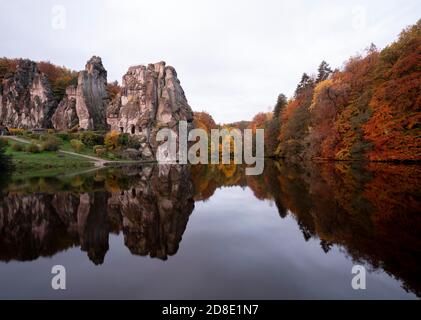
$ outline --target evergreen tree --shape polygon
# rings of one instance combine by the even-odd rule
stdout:
[[[306,89],[313,86],[314,84],[314,80],[306,73],[305,72],[302,76],[301,80],[297,87],[295,92],[295,96],[297,96],[301,93]]]
[[[287,98],[284,94],[280,94],[278,97],[278,99],[273,111],[274,117],[275,119],[279,119],[282,112],[286,106],[288,101],[287,102]]]
[[[329,65],[326,61],[322,61],[318,69],[318,75],[316,81],[316,83],[319,83],[327,79],[333,71],[332,70]]]

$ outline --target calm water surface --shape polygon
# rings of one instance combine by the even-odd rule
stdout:
[[[356,164],[286,164],[267,161],[263,176],[245,176],[243,166],[156,166],[115,168],[85,173],[39,178],[2,177],[0,197],[0,298],[97,298],[184,299],[219,298],[235,299],[356,298],[417,299],[421,294],[421,239],[420,166],[373,164],[364,166]],[[67,291],[54,291],[51,287],[51,267],[59,264],[65,266],[67,274]],[[353,265],[364,265],[367,270],[366,290],[354,291],[351,285]]]

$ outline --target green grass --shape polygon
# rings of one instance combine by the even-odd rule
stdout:
[[[86,159],[75,156],[53,152],[30,153],[23,151],[12,151],[10,144],[18,142],[11,142],[6,149],[6,154],[11,156],[15,168],[14,175],[25,176],[32,176],[49,175],[53,176],[61,173],[65,173],[79,169],[94,167],[93,163]],[[27,145],[21,144],[25,146]]]
[[[83,148],[80,152],[74,150],[71,145],[70,142],[71,141],[63,141],[63,143],[60,147],[61,150],[73,152],[82,154],[84,155],[93,156],[97,157],[98,156],[94,153],[92,148],[88,147]]]
[[[62,145],[60,147],[61,150],[68,151],[81,154],[95,157],[100,158],[106,160],[116,160],[116,157],[111,153],[110,152],[102,156],[99,156],[94,152],[92,147],[89,147],[87,146],[80,151],[79,152],[74,150],[71,145],[69,141],[64,141]]]

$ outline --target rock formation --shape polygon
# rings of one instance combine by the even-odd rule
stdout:
[[[80,129],[91,130],[106,130],[108,127],[106,121],[106,110],[109,100],[107,89],[107,72],[103,66],[100,57],[93,56],[87,63],[84,71],[79,72],[77,87],[71,86],[67,88],[65,97],[60,103],[53,117],[53,125],[56,130],[63,130],[70,129],[78,124]]]
[[[76,127],[86,130],[106,130],[111,129],[120,132],[138,135],[142,144],[141,150],[143,157],[149,158],[154,156],[159,146],[155,136],[160,128],[168,128],[177,134],[179,122],[183,120],[190,123],[188,128],[192,127],[193,114],[177,76],[175,69],[164,62],[130,67],[128,71],[123,77],[121,92],[117,94],[111,102],[107,89],[107,72],[104,68],[100,57],[94,56],[86,63],[85,70],[79,72],[76,86],[72,85],[66,88],[65,97],[59,102],[54,98],[52,87],[46,75],[39,71],[37,63],[29,60],[19,60],[15,71],[0,83],[0,125],[16,128],[48,128],[53,127],[57,130],[68,130]]]
[[[165,62],[160,62],[146,66],[141,65],[130,67],[128,71],[123,77],[121,94],[120,92],[107,108],[107,120],[112,130],[120,132],[139,135],[144,143],[142,146],[142,153],[147,156],[153,156],[159,146],[156,140],[156,134],[158,130],[165,127],[170,129],[177,134],[179,121],[183,120],[191,123],[193,119],[193,114],[191,108],[188,103],[174,67],[166,66]]]
[[[10,77],[3,80],[0,87],[0,123],[6,126],[16,128],[46,128],[51,127],[51,118],[54,112],[56,105],[49,82],[44,74],[39,71],[35,62],[28,60],[19,60],[15,72]]]
[[[76,86],[69,86],[66,90],[66,95],[63,99],[59,104],[52,118],[52,123],[55,129],[61,131],[68,130],[73,128],[79,125],[79,119],[77,115],[76,106]]]
[[[77,90],[76,95],[76,110],[79,120],[79,127],[83,129],[96,130],[107,128],[106,117],[106,110],[108,103],[108,94],[106,89],[107,83],[107,73],[102,64],[101,58],[94,56],[87,63],[84,71],[79,73]]]

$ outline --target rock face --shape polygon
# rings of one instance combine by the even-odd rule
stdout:
[[[0,123],[6,126],[16,128],[47,128],[52,127],[51,118],[55,110],[56,104],[51,89],[51,87],[45,75],[39,71],[35,62],[28,60],[20,60],[12,77],[5,79],[1,85],[0,100]]]
[[[88,130],[99,130],[107,128],[106,117],[106,109],[109,102],[107,90],[107,72],[104,68],[100,57],[93,56],[87,63],[84,71],[79,72],[77,91],[76,94],[76,110],[79,121],[80,128]]]
[[[106,130],[108,127],[106,120],[106,108],[109,103],[109,99],[107,91],[107,72],[103,66],[102,61],[100,57],[93,56],[87,63],[84,71],[81,71],[78,76],[78,83],[76,87],[71,86],[66,89],[66,96],[60,103],[53,117],[53,125],[56,130],[63,130],[70,129],[78,125],[79,129],[90,130]]]
[[[191,108],[188,103],[174,67],[166,66],[165,62],[160,62],[146,66],[141,65],[130,67],[128,71],[123,77],[121,94],[120,92],[107,108],[107,120],[112,130],[125,133],[139,135],[144,142],[142,146],[142,153],[148,157],[152,157],[156,152],[159,145],[156,140],[156,134],[158,130],[165,127],[170,129],[177,134],[179,121],[183,120],[191,123],[193,119],[193,114]]]
[[[52,118],[52,123],[55,129],[62,131],[71,129],[79,125],[79,119],[77,115],[76,106],[76,86],[69,86],[66,90],[66,95],[63,99],[59,104]]]
[[[77,86],[69,86],[66,90],[66,95],[60,103],[54,99],[50,84],[46,76],[39,71],[35,62],[28,60],[20,60],[14,73],[0,84],[0,125],[18,128],[48,128],[53,127],[57,130],[68,130],[77,127],[86,130],[106,130],[111,129],[120,132],[138,135],[142,144],[141,151],[143,157],[150,158],[154,157],[160,145],[156,140],[156,135],[160,128],[168,128],[178,135],[178,125],[181,120],[191,123],[188,128],[192,127],[193,114],[177,76],[175,69],[164,62],[130,67],[127,73],[123,76],[122,89],[111,102],[107,90],[107,72],[104,68],[100,57],[94,56],[86,63],[85,70],[79,72]]]

